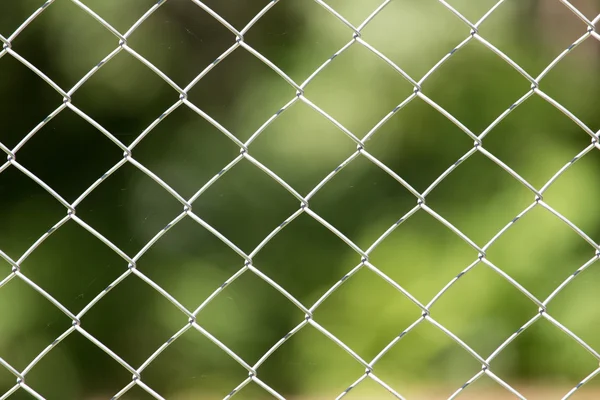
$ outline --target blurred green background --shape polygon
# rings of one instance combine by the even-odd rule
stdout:
[[[306,96],[360,138],[413,91],[411,85],[379,58],[356,42],[317,76],[306,89]],[[422,91],[478,135],[530,87],[528,80],[474,39],[427,79]],[[557,109],[535,94],[503,120],[484,140],[484,147],[539,189],[563,166],[590,143],[590,137]],[[565,279],[594,255],[594,249],[549,211],[536,207],[502,236],[488,251],[488,259],[543,300]],[[534,303],[482,263],[461,278],[431,309],[431,315],[485,358],[538,311]],[[534,200],[532,193],[482,154],[476,152],[427,196],[427,204],[481,246]],[[298,101],[267,128],[250,147],[250,153],[304,195],[357,149],[355,144],[325,118]],[[240,153],[233,142],[186,106],[181,106],[153,129],[132,152],[134,157],[187,199]],[[473,145],[472,139],[418,97],[390,119],[367,144],[368,151],[422,192]],[[296,94],[293,88],[250,53],[239,47],[201,80],[190,92],[188,99],[244,141]],[[45,125],[17,153],[18,161],[71,202],[122,158],[122,150],[68,108]],[[255,256],[254,265],[309,307],[360,261],[360,257],[317,221],[302,213]],[[311,199],[311,208],[365,250],[417,202],[409,192],[366,158],[359,156]],[[22,263],[22,272],[75,314],[128,268],[123,259],[71,220],[53,234]],[[421,315],[418,308],[372,272],[365,268],[349,279],[315,311],[315,320],[368,361]],[[179,98],[177,92],[124,50],[73,94],[73,103],[127,145]],[[235,36],[190,0],[168,0],[133,33],[128,44],[183,87],[234,43]],[[187,216],[167,233],[138,261],[138,268],[192,311],[244,264],[242,258]],[[180,203],[133,165],[124,164],[77,207],[77,215],[132,257],[182,209]],[[194,211],[248,254],[299,206],[297,199],[244,159],[194,202]],[[420,210],[390,235],[372,254],[370,261],[424,303],[477,257],[477,252],[428,214]],[[251,365],[305,317],[302,312],[266,283],[248,271],[229,286],[198,316],[198,322]],[[139,278],[130,275],[85,315],[81,326],[136,368],[187,322],[187,317]],[[56,0],[13,41],[13,49],[67,90],[119,44],[113,35],[69,0]],[[352,38],[352,31],[313,0],[281,0],[245,36],[247,43],[300,83]],[[417,80],[469,34],[469,28],[438,1],[393,0],[363,31],[363,37]],[[529,398],[558,398],[599,366],[597,359],[543,318],[512,342],[491,364],[494,372]],[[479,33],[534,76],[586,31],[586,25],[557,0],[507,0],[481,25]],[[408,398],[445,398],[480,370],[478,362],[432,324],[421,323],[375,365],[375,374]],[[310,325],[292,337],[259,368],[259,377],[281,394],[300,399],[333,398],[364,373],[364,368]],[[246,370],[192,328],[163,352],[142,374],[143,381],[168,399],[222,398],[248,376]],[[77,332],[63,340],[27,376],[27,383],[48,399],[107,399],[131,381],[131,374]],[[20,371],[71,324],[70,319],[18,278],[0,288],[0,356]],[[16,260],[66,213],[63,206],[12,165],[0,174],[0,249]],[[62,97],[12,56],[0,57],[0,141],[11,149],[62,102]],[[540,88],[596,131],[600,126],[600,43],[592,38],[577,47],[543,79]],[[595,149],[569,169],[547,191],[544,200],[596,240],[600,242],[600,151]],[[596,349],[600,349],[600,274],[595,263],[561,292],[549,305],[549,313]],[[82,2],[124,33],[155,1],[86,0]],[[265,1],[205,0],[206,4],[240,30],[269,2]],[[0,1],[0,34],[7,37],[42,4],[41,0]],[[380,0],[326,1],[356,27],[380,4]],[[473,22],[479,19],[496,1],[447,0]],[[385,398],[390,395],[368,379],[347,398]],[[485,376],[464,394],[480,398],[499,386]],[[600,11],[599,1],[571,1],[592,20]],[[238,396],[243,399],[270,398],[259,386],[250,383]],[[14,385],[15,377],[0,367],[0,395]],[[142,389],[133,388],[123,399],[150,399]],[[580,390],[595,399],[598,379]],[[10,265],[0,259],[0,280],[9,275]],[[32,398],[21,389],[11,399]],[[553,389],[541,395],[534,387]]]

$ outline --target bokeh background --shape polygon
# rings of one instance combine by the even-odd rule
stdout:
[[[361,138],[413,90],[389,65],[356,43],[324,69],[305,90],[308,98]],[[478,135],[530,87],[528,81],[475,39],[449,59],[422,85],[425,93]],[[534,200],[532,193],[479,152],[459,166],[427,197],[428,205],[482,246]],[[542,299],[595,254],[592,248],[559,219],[540,207],[532,210],[489,249],[488,259]],[[484,146],[537,188],[590,143],[590,137],[557,109],[535,95],[508,115],[485,139]],[[18,151],[18,161],[71,202],[123,157],[121,149],[68,108],[49,122]],[[357,148],[347,136],[305,104],[298,102],[273,122],[250,147],[250,153],[304,195]],[[418,97],[393,117],[368,142],[368,151],[422,192],[473,145],[470,138]],[[479,265],[458,281],[432,308],[432,316],[485,357],[537,312],[536,305],[485,265]],[[192,88],[188,99],[244,141],[296,93],[293,88],[254,56],[240,47]],[[188,199],[240,152],[227,137],[184,105],[161,122],[134,150],[134,157]],[[127,145],[179,98],[176,92],[135,58],[122,51],[76,92],[72,102]],[[415,205],[415,197],[379,168],[360,156],[321,189],[311,201],[311,208],[364,249],[370,246],[385,230]],[[199,314],[198,322],[251,365],[304,318],[302,313],[282,295],[252,273],[244,273]],[[417,212],[374,250],[370,261],[424,303],[478,256],[472,248],[425,212]],[[255,266],[309,306],[361,260],[360,256],[324,227],[304,213],[279,233],[254,259]],[[245,159],[210,187],[194,204],[194,211],[247,253],[300,206],[296,199]],[[21,271],[76,314],[128,267],[119,256],[71,220],[31,253]],[[194,308],[244,264],[242,258],[190,218],[184,218],[139,259],[138,268],[190,309]],[[368,361],[421,315],[417,307],[366,268],[345,282],[315,313],[316,320]],[[131,274],[83,317],[82,326],[136,368],[188,321],[186,316],[141,280]],[[14,40],[13,49],[67,90],[119,44],[113,35],[69,0],[57,0]],[[234,35],[189,0],[169,0],[134,32],[128,44],[183,87],[235,41]],[[77,215],[132,256],[182,210],[179,203],[135,167],[126,163],[78,206]],[[300,83],[352,37],[352,31],[314,1],[281,0],[246,35],[247,42]],[[417,80],[469,34],[469,28],[438,1],[392,1],[364,30],[363,37]],[[597,367],[599,362],[561,331],[543,319],[525,331],[492,362],[493,371],[529,398],[559,398]],[[506,1],[481,25],[480,34],[535,76],[586,30],[586,25],[557,0]],[[423,322],[376,364],[376,374],[408,398],[445,398],[481,369],[479,363],[434,326]],[[363,368],[331,341],[310,326],[297,333],[259,368],[259,377],[283,395],[299,399],[333,398],[362,374]],[[142,380],[168,399],[221,399],[248,376],[245,370],[193,328],[177,340],[144,371]],[[27,376],[28,384],[49,399],[109,399],[132,379],[128,371],[76,332],[59,344]],[[16,278],[0,289],[0,356],[20,370],[70,326],[71,321],[38,293]],[[66,213],[64,207],[14,166],[0,172],[0,248],[15,260]],[[0,59],[0,141],[11,149],[62,102],[61,96],[9,54]],[[600,42],[591,38],[576,48],[543,79],[541,88],[595,131],[600,127]],[[594,150],[565,173],[546,192],[545,201],[595,239],[600,242],[600,151]],[[593,264],[552,301],[548,312],[592,346],[600,350],[600,274]],[[85,4],[124,33],[155,1],[84,0]],[[206,4],[240,29],[266,5],[267,1],[205,0]],[[0,33],[7,38],[42,2],[33,0],[0,1]],[[378,6],[381,0],[326,1],[356,26]],[[475,22],[496,2],[455,0],[448,2]],[[465,398],[486,398],[500,387],[485,376],[465,392]],[[367,379],[348,398],[388,398],[388,393]],[[598,0],[571,1],[592,20],[600,11]],[[237,395],[244,399],[271,398],[253,383]],[[597,378],[573,398],[598,398]],[[14,385],[15,378],[0,368],[0,395]],[[147,400],[150,396],[137,387],[122,398]],[[9,264],[0,259],[0,279],[11,273]],[[11,399],[32,398],[21,389]],[[514,397],[500,390],[495,399]]]

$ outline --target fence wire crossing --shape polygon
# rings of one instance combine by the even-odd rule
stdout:
[[[248,377],[226,395],[225,400],[234,397],[247,385],[253,382],[278,399],[285,398],[259,377],[260,366],[287,340],[306,326],[311,325],[355,359],[366,370],[336,398],[342,398],[363,381],[370,378],[398,399],[404,399],[401,388],[394,388],[376,375],[376,363],[405,336],[421,323],[429,323],[449,337],[481,364],[481,370],[453,393],[449,398],[454,398],[485,374],[521,400],[526,398],[494,373],[492,362],[512,341],[539,319],[546,319],[600,361],[599,353],[548,313],[548,303],[581,272],[600,259],[600,245],[564,216],[544,202],[544,193],[561,175],[586,154],[600,149],[599,131],[595,132],[567,109],[541,89],[541,81],[571,50],[586,40],[600,40],[600,35],[596,30],[600,15],[591,20],[566,0],[558,0],[588,26],[579,38],[560,54],[535,78],[499,49],[479,34],[478,28],[505,0],[500,0],[474,24],[444,0],[437,1],[465,25],[465,39],[454,47],[421,78],[416,80],[365,40],[360,33],[393,0],[386,0],[356,27],[323,0],[313,0],[348,28],[348,42],[322,64],[302,83],[295,82],[276,65],[248,44],[244,38],[253,25],[280,1],[272,0],[240,31],[199,0],[188,0],[205,11],[232,33],[232,45],[208,66],[185,87],[181,87],[155,66],[128,45],[128,39],[136,29],[168,0],[159,0],[123,34],[79,0],[70,0],[115,36],[115,48],[69,90],[63,89],[12,48],[12,43],[32,21],[56,1],[48,0],[28,18],[8,37],[0,36],[3,45],[0,57],[13,57],[36,74],[63,97],[63,102],[12,149],[0,143],[0,149],[7,154],[7,161],[0,166],[0,173],[9,168],[16,168],[49,193],[65,208],[67,214],[38,239],[15,261],[0,249],[0,256],[12,266],[11,273],[0,281],[0,289],[13,279],[20,279],[38,292],[72,320],[72,326],[51,343],[20,372],[0,357],[0,365],[16,377],[16,384],[0,397],[5,400],[21,388],[39,400],[46,398],[27,383],[27,374],[59,343],[74,332],[78,332],[115,360],[132,375],[132,381],[111,397],[118,400],[136,385],[157,399],[165,399],[143,381],[143,372],[157,357],[185,332],[190,329],[198,331],[248,371]],[[413,86],[414,91],[362,137],[352,132],[305,96],[304,90],[316,76],[351,46],[361,46],[372,52]],[[250,154],[251,144],[267,127],[296,102],[303,102],[325,118],[356,143],[356,151],[304,196]],[[591,143],[565,165],[539,190],[486,149],[482,140],[511,112],[533,96],[538,96],[567,116],[589,136]],[[426,202],[428,194],[463,162],[477,152],[490,159],[530,191],[533,197],[533,202],[499,231],[488,243],[480,246],[434,210]],[[485,257],[487,249],[522,217],[535,208],[543,208],[576,232],[590,247],[590,260],[571,274],[545,299],[539,299]],[[525,93],[479,134],[473,132],[425,94],[421,87],[430,75],[470,41],[478,41],[523,76]],[[473,140],[473,147],[453,164],[421,193],[369,152],[366,144],[391,117],[417,97],[424,101],[453,123]],[[359,157],[365,158],[384,171],[415,196],[416,205],[386,231],[367,249],[362,249],[310,208],[310,199],[341,170]],[[449,288],[471,270],[477,267],[491,269],[530,299],[538,308],[538,312],[488,356],[480,355],[466,343],[437,321],[430,312],[431,307]],[[226,237],[193,212],[193,204],[211,185],[243,159],[247,160],[279,184],[300,202],[299,209],[280,224],[248,255]],[[405,221],[418,212],[426,212],[478,252],[478,257],[446,285],[425,305],[369,261],[369,256],[378,245]],[[17,161],[19,150],[48,122],[67,108],[74,112],[108,138],[123,151],[123,158],[99,178],[71,204],[49,186]],[[240,148],[240,153],[191,197],[186,199],[150,170],[134,158],[134,149],[163,119],[179,107],[188,107],[215,127]],[[420,309],[415,321],[384,347],[376,357],[369,362],[312,318],[315,310],[350,277],[363,268],[369,269],[404,295]],[[85,330],[82,317],[124,278],[133,274],[146,283],[176,306],[189,321],[136,369]],[[255,274],[282,294],[306,315],[298,325],[276,343],[254,364],[243,359],[197,322],[197,316],[222,290],[243,274]],[[122,51],[130,54],[161,78],[179,94],[179,99],[146,128],[128,147],[110,132],[72,103],[72,98],[78,89],[114,57]],[[182,212],[159,232],[135,256],[128,255],[77,215],[77,206],[108,177],[128,162],[152,179],[181,204]],[[357,254],[357,265],[339,280],[313,305],[304,305],[252,263],[263,247],[296,218],[304,212],[335,234]],[[241,257],[241,268],[218,288],[194,310],[190,310],[137,268],[136,262],[171,228],[185,218],[190,218],[212,233]],[[276,73],[295,90],[296,94],[273,115],[244,143],[212,117],[188,100],[188,92],[213,69],[234,51],[247,51]],[[50,294],[21,272],[20,265],[51,235],[70,219],[79,224],[123,259],[123,273],[76,314],[64,306]],[[598,367],[562,397],[567,399],[600,372]]]

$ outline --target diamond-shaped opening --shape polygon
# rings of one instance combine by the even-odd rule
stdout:
[[[205,191],[194,204],[194,212],[236,245],[244,251],[249,252],[256,246],[276,227],[300,207],[299,201],[282,186],[251,162],[243,159]]]
[[[411,94],[412,86],[397,72],[367,48],[358,43],[355,43],[333,60],[331,64],[321,71],[307,87],[306,92],[307,98],[353,133],[359,138],[363,137],[371,129],[392,109]]]
[[[131,373],[119,364],[110,356],[78,332],[72,332],[41,359],[37,365],[27,374],[26,383],[48,398],[75,399],[84,399],[107,398],[115,394],[131,381]],[[110,329],[107,324],[106,329]]]
[[[483,263],[479,263],[455,281],[431,308],[431,314],[434,319],[460,338],[484,358],[492,354],[507,338],[528,321],[538,312],[538,306],[524,294],[503,277],[487,265]]]
[[[157,67],[178,84],[183,87],[193,80],[202,70],[210,64],[235,42],[235,35],[213,17],[193,2],[189,1],[174,1],[165,2],[162,6],[146,19],[142,25],[132,34],[128,42],[132,48]]]
[[[27,67],[7,53],[0,60],[0,97],[2,105],[0,109],[0,119],[2,128],[1,143],[10,148],[16,146],[24,137],[57,108],[62,104],[61,96],[50,86]],[[5,160],[5,154],[1,151],[0,156],[3,163]]]
[[[600,215],[594,211],[597,207],[597,200],[600,195],[600,185],[589,183],[597,181],[597,176],[600,166],[600,150],[594,149],[565,171],[549,188],[545,193],[544,200],[554,209],[573,223],[596,242],[600,243]]]
[[[123,34],[150,9],[158,2],[155,0],[134,0],[126,2],[117,2],[98,0],[83,0],[81,2],[106,21],[117,30]]]
[[[101,60],[118,46],[118,40],[101,24],[72,2],[63,2],[59,1],[51,4],[28,25],[26,29],[14,40],[13,49],[24,58],[44,73],[66,92],[73,86]]]
[[[0,173],[0,191],[2,195],[0,201],[0,248],[16,261],[31,245],[66,214],[66,210],[64,206],[44,189],[14,166],[10,166]]]
[[[258,372],[258,377],[286,398],[296,396],[303,398],[334,398],[340,394],[365,372],[365,368],[343,349],[322,333],[312,326],[305,326],[292,336],[259,367]]]
[[[478,136],[482,132],[519,98],[530,89],[530,82],[501,58],[475,39],[474,39],[458,50],[437,70],[423,84],[424,93]]]
[[[216,175],[239,154],[239,148],[225,135],[203,118],[186,106],[182,105],[176,109],[162,121],[135,147],[134,154],[135,158],[149,169],[161,177],[185,198],[190,198],[207,182]]]
[[[439,329],[427,321],[423,321],[402,336],[374,366],[374,374],[407,398],[428,399],[447,398],[466,381],[481,370],[481,365],[476,359],[457,343]],[[388,336],[385,343],[381,344],[381,350],[393,340],[395,336]],[[418,319],[415,318],[399,330],[398,334]]]
[[[142,373],[142,380],[166,398],[189,400],[201,398],[222,398],[240,383],[248,377],[248,372],[232,358],[198,331],[192,327],[172,342]]]
[[[24,0],[15,3],[5,2],[0,3],[0,34],[6,38],[12,34],[26,19],[46,2],[43,0]]]
[[[139,269],[147,276],[176,298],[179,302],[190,310],[194,310],[198,306],[226,281],[233,275],[242,268],[244,260],[217,237],[203,228],[195,221],[190,218],[186,217],[173,226],[141,257],[137,264]]]
[[[534,201],[534,193],[501,167],[481,153],[476,152],[460,164],[446,177],[439,183],[427,198],[427,204],[435,211],[481,247],[490,240],[509,222]]]
[[[166,190],[146,174],[130,163],[126,163],[109,176],[84,199],[77,208],[77,215],[85,222],[131,257],[147,243],[174,218],[183,211],[183,206]]]
[[[484,147],[529,182],[537,189],[541,188],[547,181],[579,152],[590,144],[591,137],[570,119],[559,110],[537,95],[533,95],[517,107],[484,138]]]
[[[539,205],[527,213],[505,232],[487,251],[487,258],[499,268],[503,270],[541,300],[547,296],[569,275],[591,258],[593,251],[589,244],[573,231],[562,221],[550,212]]]
[[[414,98],[378,129],[366,145],[367,151],[393,170],[420,192],[424,191],[429,186],[453,164],[473,147],[473,140],[464,132],[436,110],[420,98]]]
[[[242,141],[247,140],[255,132],[284,105],[294,98],[295,90],[291,85],[269,67],[251,53],[242,48],[237,48],[220,62],[190,90],[189,97],[190,101],[220,123]],[[240,64],[245,67],[240,71]]]
[[[362,38],[393,61],[416,80],[420,79],[440,60],[447,55],[449,51],[469,36],[469,27],[441,4],[434,1],[424,1],[420,2],[391,2],[364,28]]]
[[[360,156],[353,160],[325,185],[311,201],[311,209],[362,248],[366,250],[387,228],[416,205],[416,197],[401,184],[366,157]],[[368,229],[375,225],[381,226],[381,231],[377,232],[373,229]]]
[[[88,303],[110,283],[125,271],[128,264],[112,250],[90,233],[73,221],[68,221],[49,236],[21,265],[21,271],[28,277],[50,294],[69,310],[75,312],[81,309]]]
[[[598,302],[599,297],[597,288],[600,281],[600,263],[597,262],[592,264],[583,272],[578,273],[568,285],[563,288],[549,304],[548,308],[550,314],[583,340],[595,349],[600,349],[600,337],[598,328],[600,325],[600,310],[596,307],[588,306]],[[568,276],[563,277],[566,280]]]
[[[306,79],[336,52],[352,39],[352,31],[326,10],[314,1],[308,2],[281,2],[266,13],[248,32],[244,37],[247,43],[299,83]],[[362,6],[362,2],[353,6]]]
[[[278,232],[253,259],[255,266],[284,288],[303,304],[308,307],[313,304],[348,271],[360,261],[360,256],[338,237],[310,216],[302,213]]]
[[[540,86],[543,91],[571,112],[594,131],[600,126],[600,118],[590,99],[596,98],[600,84],[600,78],[597,73],[600,67],[600,41],[590,37],[571,50],[542,80]]]
[[[534,77],[542,71],[555,57],[586,32],[588,26],[559,1],[557,2],[505,2],[495,10],[481,26],[479,30],[480,35],[500,50]],[[502,78],[494,81],[505,83]]]
[[[123,158],[123,151],[101,132],[69,109],[65,109],[52,119],[33,136],[18,153],[18,161],[24,166],[68,201],[73,201],[108,170]]]
[[[356,144],[334,125],[320,115],[304,102],[297,101],[271,123],[249,147],[250,153],[282,178],[303,195],[307,194],[323,179],[329,174],[344,160],[356,151]]]
[[[84,112],[125,144],[129,144],[160,115],[177,101],[179,94],[172,87],[135,57],[123,50],[100,68],[73,96],[73,103]]]
[[[468,0],[447,0],[447,3],[474,24],[490,10],[499,0],[485,0],[476,2],[472,2]],[[451,12],[449,8],[448,11]]]
[[[188,322],[188,317],[166,298],[139,277],[132,274],[110,288],[108,293],[89,310],[82,318],[81,326],[88,332],[136,369],[175,332],[185,326]]]
[[[250,20],[269,4],[270,0],[263,0],[248,2],[240,2],[236,0],[202,0],[202,3],[219,15],[238,30],[242,30]],[[280,10],[280,8],[284,8],[287,6],[279,6],[272,9],[275,10]],[[281,24],[286,24],[286,21],[281,21]]]
[[[304,319],[304,313],[286,297],[254,273],[250,271],[246,271],[219,294],[199,313],[197,318],[198,324],[215,336],[243,359],[252,364],[257,361],[276,343]],[[260,270],[260,264],[255,267]]]
[[[463,240],[426,212],[419,210],[400,225],[385,239],[376,248],[370,255],[370,262],[409,292],[424,304],[428,303],[439,291],[459,273],[477,259],[477,252]],[[387,228],[382,225],[380,231]]]
[[[422,313],[420,308],[399,291],[374,272],[363,267],[340,286],[315,311],[314,318],[320,324],[367,361],[372,360],[389,342],[396,335],[419,318]]]
[[[0,356],[17,370],[22,371],[43,350],[55,339],[71,326],[71,322],[69,318],[49,301],[20,278],[15,277],[0,289],[0,310],[2,314],[0,321]],[[12,385],[16,382],[11,380]],[[2,279],[6,278],[4,273]]]
[[[521,394],[528,399],[540,400],[550,398],[559,398],[565,395],[568,391],[579,383],[582,378],[598,367],[598,361],[575,341],[543,317],[526,329],[497,356],[491,363],[491,370],[508,383],[529,382],[528,386],[517,387]],[[541,387],[550,388],[551,393],[546,392],[541,395],[536,393],[536,388],[530,384],[538,382]]]

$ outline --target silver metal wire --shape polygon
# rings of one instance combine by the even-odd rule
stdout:
[[[68,90],[62,88],[12,48],[12,43],[31,22],[56,1],[48,0],[28,18],[7,38],[0,35],[2,46],[0,57],[12,57],[36,74],[63,97],[63,102],[30,132],[12,149],[0,143],[0,150],[7,154],[7,161],[0,166],[0,173],[11,167],[16,168],[45,190],[64,207],[67,214],[38,239],[15,261],[0,249],[0,256],[12,266],[12,272],[0,281],[0,289],[13,279],[19,279],[34,289],[72,320],[72,326],[46,347],[23,371],[19,371],[0,357],[0,365],[16,377],[16,384],[0,398],[5,399],[21,388],[39,400],[45,397],[26,383],[27,374],[58,344],[74,332],[78,332],[115,360],[132,375],[132,380],[111,398],[119,399],[136,385],[156,399],[165,398],[143,382],[143,372],[152,362],[187,330],[196,330],[248,371],[248,377],[226,395],[225,400],[231,398],[252,381],[279,400],[285,398],[258,377],[261,366],[280,346],[309,324],[350,355],[366,371],[336,398],[342,398],[363,381],[369,378],[400,400],[405,398],[396,389],[375,375],[375,364],[404,337],[420,324],[429,323],[459,345],[481,365],[481,370],[448,397],[452,399],[485,374],[517,397],[525,400],[523,395],[493,372],[493,360],[516,338],[538,320],[544,318],[600,361],[600,354],[548,313],[548,305],[558,293],[600,258],[600,246],[582,230],[544,201],[544,192],[569,168],[588,153],[600,149],[599,133],[587,126],[565,107],[541,90],[541,80],[574,48],[587,40],[600,40],[596,28],[600,15],[591,21],[567,0],[559,1],[588,26],[581,36],[550,63],[536,78],[479,34],[478,28],[499,7],[508,0],[500,0],[474,24],[445,0],[437,1],[465,25],[465,39],[452,48],[419,80],[412,77],[361,36],[362,30],[393,1],[385,0],[359,25],[355,26],[323,0],[312,0],[348,27],[348,42],[323,63],[301,83],[297,83],[277,66],[244,40],[245,35],[279,0],[271,0],[243,29],[238,30],[200,0],[190,0],[231,32],[231,46],[183,88],[179,86],[158,68],[128,45],[128,37],[168,0],[159,0],[123,34],[79,0],[70,0],[115,36],[115,48]],[[261,133],[296,102],[302,102],[329,121],[358,145],[356,151],[304,196],[249,153],[251,145]],[[533,208],[543,208],[568,226],[590,245],[590,260],[570,275],[545,299],[539,299],[504,271],[487,259],[486,250]],[[353,46],[361,46],[377,56],[413,87],[413,92],[361,137],[348,129],[304,95],[306,87],[341,54]],[[555,174],[548,182],[538,189],[484,147],[484,138],[515,109],[533,96],[538,96],[570,118],[591,139],[591,143]],[[68,202],[47,184],[17,161],[19,150],[47,123],[68,107],[113,142],[123,153],[123,158],[101,176],[72,203]],[[524,77],[525,93],[479,134],[473,132],[428,96],[422,88],[427,79],[449,59],[471,41],[478,41]],[[417,97],[424,101],[464,132],[473,142],[473,147],[450,166],[421,193],[369,152],[367,143],[389,119]],[[495,163],[531,192],[533,202],[483,245],[479,245],[427,204],[427,196],[463,162],[477,152]],[[183,197],[166,182],[134,158],[134,149],[163,119],[179,107],[188,107],[219,130],[240,149],[240,153],[190,198]],[[474,268],[489,268],[530,299],[538,307],[538,312],[487,357],[478,353],[464,341],[436,320],[430,310],[449,288]],[[439,291],[428,303],[424,304],[370,261],[369,256],[379,244],[403,223],[417,212],[426,212],[475,250],[479,256]],[[193,203],[222,176],[236,166],[242,159],[246,159],[282,187],[300,202],[300,207],[267,235],[254,250],[248,254],[193,212]],[[138,269],[136,263],[166,232],[185,218],[191,219],[209,231],[240,256],[240,269],[220,286],[194,310],[187,309],[174,297]],[[296,95],[269,118],[244,142],[188,99],[188,92],[214,68],[238,48],[251,54],[276,73],[296,91]],[[388,229],[366,249],[361,248],[310,207],[310,200],[338,173],[359,157],[363,157],[389,175],[414,196],[416,205]],[[180,97],[127,146],[101,125],[71,102],[72,96],[96,73],[122,51],[130,54],[174,89]],[[137,254],[130,256],[76,214],[78,205],[105,180],[126,164],[130,164],[153,180],[181,204],[182,212],[162,229]],[[392,340],[369,362],[315,320],[313,314],[344,282],[363,268],[369,269],[416,305],[420,311],[415,316],[415,321]],[[91,308],[129,275],[135,275],[178,308],[188,321],[136,369],[84,329],[84,317]],[[50,236],[71,219],[88,231],[123,259],[123,273],[77,313],[64,306],[49,293],[21,272],[21,264]],[[254,363],[245,360],[199,324],[197,318],[204,308],[242,274],[254,274],[282,294],[306,316]],[[292,221],[304,212],[339,237],[357,256],[357,265],[344,275],[312,305],[305,305],[263,272],[253,261],[257,254]],[[561,398],[567,399],[600,372],[598,367]]]

